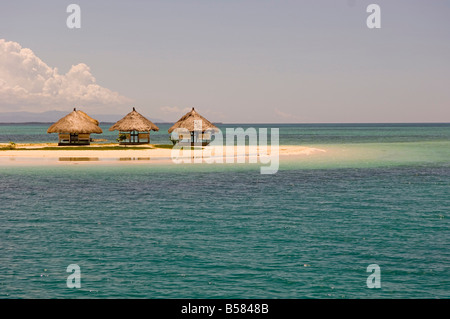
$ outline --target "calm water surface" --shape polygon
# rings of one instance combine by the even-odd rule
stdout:
[[[274,175],[260,175],[258,165],[97,165],[88,163],[51,166],[5,164],[0,167],[0,298],[450,298],[450,292],[450,160],[449,125],[422,126],[386,125],[300,126],[280,126],[280,141],[324,147],[333,156],[313,157],[282,162],[279,172]],[[81,269],[81,289],[69,289],[66,285],[68,264],[78,264]],[[368,264],[378,264],[381,269],[381,289],[369,289],[366,284]],[[35,136],[35,127],[28,136]]]

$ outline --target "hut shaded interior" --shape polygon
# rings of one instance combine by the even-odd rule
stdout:
[[[219,129],[209,121],[198,113],[197,113],[193,107],[192,110],[179,119],[168,131],[171,135],[170,138],[173,144],[189,144],[193,146],[200,145],[204,146],[208,145],[211,141],[211,133],[219,131]]]
[[[98,126],[99,122],[89,116],[85,112],[74,109],[73,111],[49,127],[46,133],[58,133],[58,146],[71,145],[89,145],[91,140],[90,134],[94,133],[98,134],[102,134],[102,129]]]
[[[109,128],[109,131],[113,131],[115,130],[119,131],[119,136],[118,140],[120,145],[127,145],[150,144],[150,131],[159,131],[159,127],[136,111],[133,106],[133,110],[124,117]]]

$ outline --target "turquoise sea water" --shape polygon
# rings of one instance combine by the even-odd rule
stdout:
[[[225,136],[226,128],[242,128],[246,130],[251,127],[257,128],[268,128],[270,134],[270,128],[279,128],[281,145],[330,144],[365,143],[379,143],[429,141],[450,141],[450,124],[446,123],[440,124],[435,124],[261,124],[257,125],[249,124],[217,124]],[[52,123],[22,124],[0,124],[0,143],[7,143],[11,141],[17,143],[58,143],[58,135],[45,133]],[[151,131],[151,142],[155,144],[171,144],[167,130],[173,125],[171,124],[157,124],[160,129],[158,132]],[[103,134],[92,134],[91,138],[104,140],[109,143],[115,143],[118,135],[117,131],[112,132],[108,130],[112,123],[100,123]]]
[[[450,298],[450,124],[330,125],[273,125],[259,127],[280,127],[280,144],[306,145],[326,150],[326,153],[282,160],[280,169],[275,175],[260,175],[259,164],[123,164],[75,163],[60,165],[15,165],[13,161],[0,166],[0,298]],[[67,268],[69,264],[79,264],[81,271],[81,288],[66,288]],[[369,289],[366,284],[369,264],[379,264],[381,271],[381,289]],[[19,126],[0,126],[0,132],[14,132],[14,142],[26,141]],[[35,126],[28,131],[28,136],[39,135]]]

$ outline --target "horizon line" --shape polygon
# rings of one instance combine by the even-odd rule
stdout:
[[[331,125],[338,124],[347,124],[351,125],[356,124],[374,125],[385,124],[450,124],[450,122],[388,122],[301,122],[240,122],[218,122],[210,121],[214,124],[225,125],[237,125],[242,124],[249,125],[247,124],[264,125],[270,124],[275,125],[322,125],[327,124]],[[0,124],[51,124],[55,121],[29,121],[27,122],[0,122]],[[164,124],[173,124],[177,121],[156,121],[153,123]],[[108,124],[117,122],[105,121],[99,121],[99,123]]]

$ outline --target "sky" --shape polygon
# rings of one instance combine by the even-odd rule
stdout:
[[[30,1],[16,0],[0,2],[0,112],[22,111],[41,112],[51,110],[71,111],[74,106],[92,114],[127,114],[133,107],[149,118],[176,121],[193,106],[212,122],[237,123],[367,123],[408,122],[450,122],[450,0],[183,0],[116,1],[112,0]],[[377,3],[381,9],[381,28],[368,29],[366,21],[371,13],[366,12],[367,5]],[[67,28],[67,5],[78,4],[81,10],[81,28]]]

